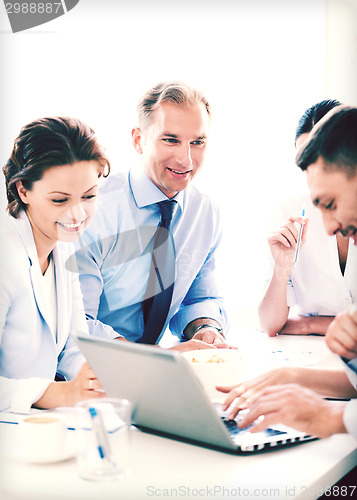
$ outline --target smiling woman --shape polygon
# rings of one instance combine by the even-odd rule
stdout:
[[[26,213],[31,225],[36,245],[42,272],[46,270],[48,256],[57,240],[66,241],[73,241],[77,239],[92,219],[95,214],[99,164],[96,160],[75,162],[71,165],[64,165],[52,167],[46,170],[41,179],[33,184],[32,189],[26,189],[21,181],[17,181],[16,185],[20,199],[25,206]]]
[[[8,202],[8,215],[1,227],[2,252],[0,262],[0,353],[1,359],[0,376],[1,382],[0,409],[25,412],[33,405],[42,408],[73,405],[79,400],[103,395],[95,391],[99,386],[94,374],[75,345],[70,335],[74,330],[87,331],[77,276],[64,268],[64,254],[72,249],[58,247],[58,240],[70,242],[78,238],[92,219],[95,211],[98,178],[105,174],[106,166],[109,174],[110,164],[93,131],[81,121],[70,118],[45,118],[33,122],[23,128],[15,141],[13,151],[3,170],[5,176]],[[56,373],[68,382],[55,382]]]

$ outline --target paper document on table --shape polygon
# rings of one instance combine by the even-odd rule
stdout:
[[[270,337],[262,331],[258,330],[237,330],[231,329],[229,339],[232,344],[237,346],[244,359],[248,360],[250,368],[244,378],[256,376],[257,372],[266,371],[279,366],[290,366],[294,365],[301,366],[318,366],[316,365],[338,367],[342,363],[339,357],[331,352],[327,346],[324,336],[318,335],[295,335],[279,334],[274,337]]]
[[[77,427],[78,410],[73,407],[58,407],[58,408],[46,410],[47,409],[35,409],[31,408],[29,412],[25,414],[21,413],[5,412],[0,412],[0,423],[17,424],[29,416],[38,415],[43,415],[45,412],[48,417],[50,415],[60,419],[64,420],[67,426],[68,430],[73,430]],[[110,430],[114,432],[122,426],[122,422],[119,420],[117,415],[113,414],[110,421],[109,426]]]
[[[271,362],[275,363],[296,365],[303,366],[312,366],[317,365],[327,358],[331,356],[331,352],[325,343],[324,338],[318,337],[307,337],[309,338],[286,336],[279,335],[278,337],[270,339],[269,340],[270,347],[272,348],[269,357]]]

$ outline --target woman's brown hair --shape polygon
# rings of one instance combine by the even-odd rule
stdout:
[[[23,127],[14,142],[14,146],[10,157],[3,168],[3,172],[5,176],[7,197],[8,201],[7,209],[12,217],[17,218],[21,210],[25,208],[18,194],[16,185],[19,180],[27,190],[31,190],[33,183],[41,179],[45,170],[55,166],[68,165],[83,161],[98,161],[98,176],[108,176],[110,169],[110,163],[94,132],[88,125],[77,119],[66,117],[40,118]]]

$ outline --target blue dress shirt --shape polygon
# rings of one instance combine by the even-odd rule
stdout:
[[[127,174],[118,174],[105,180],[99,195],[99,205],[95,218],[77,245],[76,258],[67,262],[67,268],[74,270],[78,266],[85,308],[91,334],[112,338],[122,335],[129,340],[136,341],[142,337],[144,326],[141,302],[145,294],[151,261],[150,242],[160,221],[160,208],[155,204],[168,198],[150,181],[141,168],[136,167]],[[218,209],[209,198],[199,193],[195,187],[189,186],[186,190],[177,194],[175,198],[178,205],[172,224],[176,255],[176,277],[171,305],[166,323],[157,342],[158,343],[168,325],[173,334],[184,340],[182,332],[189,322],[201,317],[214,318],[225,328],[226,317],[215,278],[215,253],[221,238],[221,231]]]

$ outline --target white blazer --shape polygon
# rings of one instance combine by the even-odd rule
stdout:
[[[53,381],[57,371],[69,379],[74,378],[85,360],[70,335],[74,331],[87,332],[85,316],[77,274],[66,270],[65,265],[66,255],[73,253],[72,244],[57,244],[53,251],[57,300],[57,333],[51,329],[48,314],[46,296],[31,226],[26,215],[23,211],[17,220],[8,214],[1,222],[0,277],[0,410],[6,409],[17,412],[27,412],[32,404],[42,396],[49,384]]]

